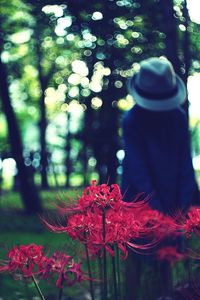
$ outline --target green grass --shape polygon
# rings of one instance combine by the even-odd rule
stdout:
[[[74,257],[77,262],[79,257],[82,261],[83,255],[83,250],[77,242],[72,240],[65,234],[56,234],[48,231],[48,230],[41,221],[40,216],[28,216],[23,213],[23,205],[19,193],[13,192],[7,192],[0,196],[0,259],[6,259],[7,251],[14,246],[22,244],[26,245],[32,243],[44,246],[45,251],[52,253],[56,250],[62,251]],[[13,279],[11,275],[5,274],[0,274],[0,299],[18,300],[20,299],[29,300],[31,299],[38,300],[36,291],[31,281],[25,282]],[[67,201],[68,197],[77,198],[77,193],[81,194],[81,190],[72,189],[68,191],[63,190],[55,191],[43,191],[40,193],[42,204],[45,210],[44,211],[43,216],[51,221],[51,220],[55,218],[55,210],[52,202],[56,203],[58,199]],[[52,296],[48,299],[56,299],[57,288],[55,286],[55,279],[52,284],[41,281],[40,284],[45,295]],[[73,297],[81,293],[83,293],[89,288],[83,284],[78,284],[73,287],[65,289],[65,294],[72,295]]]
[[[7,250],[11,248],[15,245],[34,243],[38,245],[43,245],[47,252],[53,253],[54,251],[59,249],[67,254],[74,256],[76,261],[78,260],[76,253],[77,243],[72,241],[64,234],[55,234],[47,231],[35,232],[9,231],[3,232],[0,239],[2,247],[0,249],[0,258],[6,258],[6,254]],[[32,298],[38,295],[32,282],[30,281],[24,281],[14,280],[11,275],[5,274],[0,274],[0,296],[3,299],[15,300],[22,299],[39,299],[40,298]],[[56,279],[48,282],[40,281],[39,284],[45,296],[46,295],[53,295],[51,299],[55,299],[55,295],[58,293],[58,289],[55,287],[55,283]],[[65,289],[65,294],[72,295],[74,296],[80,294],[82,289],[84,289],[84,286],[77,285],[71,288]]]
[[[42,223],[39,216],[27,216],[19,210],[13,209],[0,210],[0,259],[6,259],[7,251],[14,246],[22,244],[26,245],[32,243],[39,245],[43,245],[46,252],[50,254],[57,250],[62,251],[74,257],[77,263],[79,257],[83,259],[83,250],[77,242],[70,239],[65,233],[61,234],[56,234],[48,231],[46,227]],[[26,282],[13,279],[11,275],[7,274],[0,274],[0,299],[19,300],[19,299],[30,300],[30,299],[39,300],[39,298],[33,298],[38,295],[32,282],[28,281]],[[56,299],[57,288],[55,286],[55,278],[51,284],[43,281],[39,282],[45,295],[52,295],[52,299]],[[71,288],[65,288],[65,294],[76,296],[81,293],[85,292],[88,288],[85,284],[78,284]],[[50,213],[44,215],[53,215],[52,210]],[[83,266],[84,270],[85,266]]]
[[[59,200],[68,201],[69,201],[69,198],[76,199],[77,199],[78,195],[81,195],[83,189],[79,188],[74,188],[67,190],[64,189],[60,190],[52,190],[42,191],[39,193],[41,200],[42,206],[47,209],[52,208],[53,208],[53,203],[57,203]],[[11,191],[7,191],[0,195],[0,209],[18,209],[22,210],[23,208],[23,204],[22,199],[19,193]]]
[[[25,245],[32,243],[34,243],[38,245],[42,245],[48,250],[50,247],[51,251],[54,251],[57,249],[59,249],[70,253],[74,252],[74,243],[70,241],[72,240],[67,239],[67,236],[63,234],[56,234],[49,232],[43,232],[39,233],[31,232],[23,232],[19,231],[9,232],[10,231],[1,233],[1,245],[6,245],[6,249],[10,249],[12,247],[16,245],[24,244]],[[0,253],[5,251],[2,247]]]

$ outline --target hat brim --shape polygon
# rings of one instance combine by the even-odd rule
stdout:
[[[133,77],[128,79],[127,82],[127,86],[129,94],[133,97],[134,101],[140,106],[148,110],[157,111],[166,111],[174,109],[181,105],[185,102],[187,93],[185,85],[181,78],[176,74],[177,85],[177,89],[175,94],[172,96],[168,98],[162,99],[158,99],[154,100],[151,98],[145,97],[141,95],[140,95],[135,86],[135,79],[137,74],[136,73]]]

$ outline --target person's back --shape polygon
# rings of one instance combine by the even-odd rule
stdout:
[[[152,194],[150,203],[152,207],[167,213],[172,213],[178,208],[186,209],[191,203],[195,189],[195,185],[194,172],[190,153],[188,131],[186,117],[183,111],[179,108],[168,111],[161,112],[157,112],[146,110],[137,105],[125,115],[123,126],[125,146],[125,158],[123,164],[123,173],[122,190],[125,191],[125,199],[130,202],[136,194],[143,192],[147,195]]]

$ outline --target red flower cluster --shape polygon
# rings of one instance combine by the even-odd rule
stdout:
[[[19,272],[25,276],[28,277],[32,276],[33,273],[37,273],[39,272],[44,255],[42,246],[38,246],[34,244],[31,244],[26,246],[22,245],[18,247],[16,246],[11,249],[8,253],[8,264],[3,266],[0,266],[0,272],[8,272],[15,273]]]
[[[66,232],[72,239],[76,239],[87,245],[90,253],[95,255],[104,248],[112,255],[114,255],[113,246],[117,245],[122,252],[125,259],[128,253],[127,246],[137,252],[141,250],[148,250],[168,235],[179,235],[178,226],[172,217],[166,216],[159,212],[150,208],[148,204],[148,199],[140,200],[140,195],[132,202],[124,202],[118,185],[116,184],[109,186],[105,184],[97,185],[95,181],[92,181],[91,185],[84,190],[82,195],[74,205],[61,207],[61,211],[66,213],[66,224],[62,225],[55,225],[51,224],[45,220],[43,220],[47,227],[54,232]],[[138,243],[141,238],[144,242]]]
[[[82,211],[82,209],[85,209],[95,207],[104,208],[113,207],[118,203],[122,201],[122,197],[119,186],[117,184],[113,184],[111,187],[106,184],[96,185],[96,181],[94,180],[93,180],[90,186],[84,189],[83,194],[78,201],[78,205]]]
[[[59,288],[63,288],[64,283],[69,286],[71,286],[77,282],[88,279],[84,275],[81,269],[81,263],[75,263],[73,258],[63,253],[58,251],[54,253],[51,257],[45,256],[43,250],[43,246],[38,246],[34,244],[26,245],[22,245],[13,247],[8,253],[8,260],[1,262],[2,264],[0,267],[0,272],[6,272],[11,273],[15,275],[19,275],[28,278],[37,275],[42,279],[46,279],[50,276],[58,275],[56,282],[56,286]]]
[[[181,253],[177,252],[176,248],[171,246],[167,246],[169,247],[164,247],[159,249],[157,252],[157,256],[159,260],[167,260],[170,264],[171,266],[176,262],[185,258],[185,255]]]
[[[184,219],[184,223],[183,227],[187,237],[189,237],[191,233],[195,233],[198,236],[200,236],[200,207],[196,206],[192,206],[194,207],[191,207],[186,216]]]
[[[56,282],[56,286],[59,288],[63,288],[64,286],[64,282],[67,286],[71,286],[77,282],[79,282],[86,278],[86,276],[85,278],[81,269],[81,263],[75,263],[73,258],[70,256],[58,251],[57,251],[49,258],[45,257],[43,261],[43,265],[40,269],[40,276],[44,279],[49,277],[50,276],[54,276],[56,273],[58,276],[58,278]]]

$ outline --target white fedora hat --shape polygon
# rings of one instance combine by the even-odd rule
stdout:
[[[138,105],[146,109],[154,111],[166,111],[171,110],[177,107],[185,102],[187,94],[185,84],[177,74],[175,74],[172,64],[166,58],[151,57],[151,58],[144,60],[140,64],[140,68],[138,72],[134,74],[132,78],[128,79],[127,83],[128,91]]]

